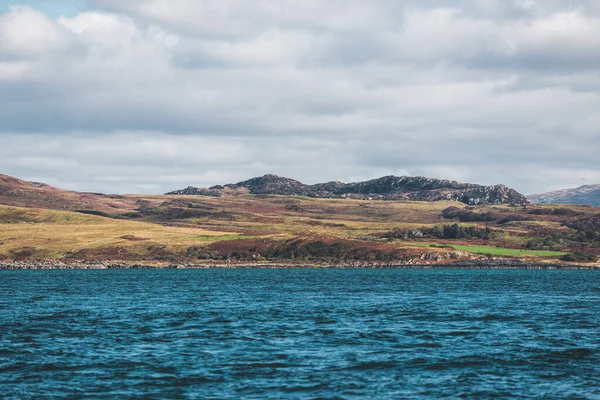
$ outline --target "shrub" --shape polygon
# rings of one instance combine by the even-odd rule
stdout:
[[[562,257],[561,260],[571,262],[594,262],[597,260],[597,256],[593,254],[579,251],[577,252],[568,254]]]
[[[526,221],[531,219],[517,214],[511,214],[499,220],[497,223],[501,225],[504,224],[515,221]]]
[[[498,218],[493,213],[489,212],[482,213],[478,212],[474,212],[467,210],[461,209],[457,207],[450,207],[444,210],[443,209],[441,216],[445,219],[457,219],[463,222],[490,222],[495,220]]]
[[[381,237],[391,240],[395,239],[418,238],[432,238],[455,239],[490,239],[498,232],[487,227],[483,229],[472,226],[461,226],[457,224],[450,225],[436,226],[432,228],[410,229],[412,230],[398,229],[382,234]]]

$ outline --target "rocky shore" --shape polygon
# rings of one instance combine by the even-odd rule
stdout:
[[[402,263],[396,264],[374,263],[355,264],[343,263],[279,263],[275,262],[253,263],[223,263],[181,264],[147,264],[103,261],[85,262],[66,262],[50,260],[28,261],[6,261],[0,262],[0,270],[58,270],[81,269],[99,270],[114,269],[201,269],[224,268],[356,268],[382,269],[387,268],[410,269],[448,268],[467,269],[575,269],[600,270],[600,264],[594,263],[583,264],[567,263],[526,262],[512,259],[493,259],[491,260],[474,260],[458,261],[447,263]]]

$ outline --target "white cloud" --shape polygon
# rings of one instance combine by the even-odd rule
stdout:
[[[41,12],[29,7],[23,6],[13,6],[8,13],[0,14],[0,55],[1,59],[17,60],[28,59],[53,54],[60,54],[66,52],[75,44],[67,31],[48,18]]]

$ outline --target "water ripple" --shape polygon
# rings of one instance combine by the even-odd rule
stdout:
[[[295,398],[562,398],[600,398],[600,275],[593,271],[328,270],[222,270],[0,271],[0,386],[3,398]]]

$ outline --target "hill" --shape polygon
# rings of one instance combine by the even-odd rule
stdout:
[[[589,205],[597,207],[600,207],[600,184],[592,184],[586,185],[577,188],[560,190],[527,196],[529,200],[536,204],[566,204]]]
[[[482,263],[509,259],[511,264],[523,260],[528,263],[594,262],[600,254],[600,209],[588,206],[545,206],[499,204],[470,206],[456,201],[371,201],[346,197],[320,198],[298,195],[298,190],[319,190],[329,193],[344,193],[345,185],[357,185],[352,190],[373,193],[388,193],[391,182],[384,179],[352,184],[335,182],[318,185],[307,185],[284,178],[259,178],[231,185],[206,189],[219,195],[132,195],[116,196],[71,192],[45,185],[2,176],[0,195],[0,269],[4,262],[34,262],[41,259],[60,260],[64,262],[98,262],[113,261],[155,263],[222,265],[256,263],[290,263],[359,266],[372,266],[452,263],[456,261]],[[448,183],[424,180],[415,183],[420,190],[428,184],[435,190],[448,190]],[[472,190],[474,185],[457,183],[463,187],[456,190]],[[273,195],[271,191],[289,193]],[[27,207],[16,207],[16,202]]]
[[[112,214],[135,208],[135,201],[124,196],[116,195],[107,195],[96,193],[82,193],[69,191],[53,187],[44,183],[24,181],[7,175],[0,174],[0,204],[12,206],[41,208],[46,209],[77,211],[76,210],[93,212],[103,214]]]
[[[52,259],[68,262],[89,261],[109,261],[207,264],[211,265],[255,263],[324,263],[329,265],[372,266],[395,264],[443,264],[458,261],[484,262],[492,258],[558,263],[560,259],[582,262],[594,261],[600,254],[600,210],[592,207],[565,206],[558,208],[552,206],[520,207],[501,205],[473,207],[450,201],[429,202],[385,201],[377,202],[348,199],[316,199],[296,196],[258,195],[220,197],[198,196],[157,196],[128,196],[140,205],[137,210],[108,217],[54,210],[0,206],[0,261]]]
[[[318,198],[337,198],[424,201],[440,201],[444,200],[457,201],[470,205],[510,204],[521,205],[530,203],[525,196],[504,185],[496,185],[488,186],[422,177],[389,176],[362,182],[349,183],[337,182],[331,182],[308,185],[296,180],[275,175],[266,175],[237,183],[211,187],[207,189],[190,186],[188,188],[167,193],[185,195],[202,195],[218,197],[229,195],[252,194],[291,195]]]

